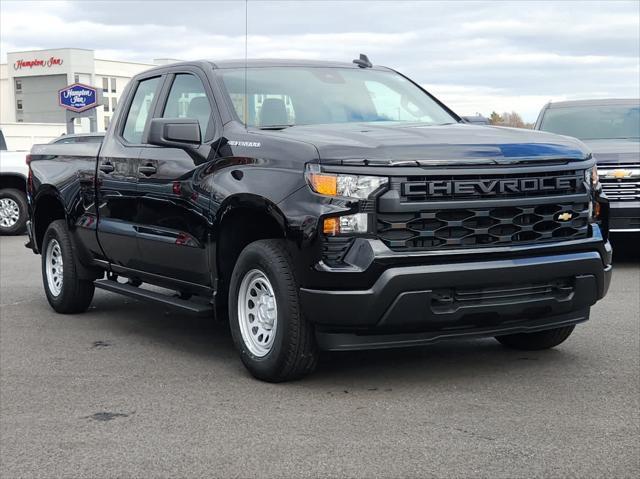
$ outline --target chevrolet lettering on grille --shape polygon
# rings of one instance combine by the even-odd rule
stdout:
[[[492,179],[484,180],[449,180],[423,181],[411,181],[403,183],[403,196],[450,196],[455,195],[478,196],[486,196],[510,194],[519,194],[541,192],[559,192],[571,190],[575,191],[579,185],[577,177],[531,177],[527,178]]]

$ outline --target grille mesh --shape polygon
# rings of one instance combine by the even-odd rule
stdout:
[[[468,247],[505,245],[535,242],[555,241],[582,238],[588,236],[588,212],[589,204],[585,203],[550,204],[512,207],[451,209],[438,211],[425,211],[406,213],[377,213],[377,228],[378,236],[391,250],[403,250],[433,248]]]
[[[616,166],[605,165],[599,167],[600,181],[605,193],[610,200],[621,201],[627,200],[632,201],[640,200],[640,180],[637,175],[628,177],[616,178],[609,176],[617,170],[627,170],[636,171],[640,170],[640,164],[629,164]]]
[[[640,181],[612,181],[605,180],[601,181],[604,192],[610,200],[640,200]]]

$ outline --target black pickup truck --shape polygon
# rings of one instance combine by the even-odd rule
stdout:
[[[254,376],[271,382],[298,378],[314,370],[319,351],[414,346],[448,338],[491,336],[512,349],[546,349],[557,345],[568,337],[576,324],[589,319],[590,306],[606,294],[610,281],[612,252],[607,237],[608,202],[601,195],[593,156],[580,141],[547,133],[468,124],[417,84],[390,68],[374,66],[364,57],[351,63],[262,60],[182,63],[156,68],[135,76],[129,84],[102,144],[42,145],[31,150],[28,187],[30,249],[42,255],[43,285],[50,305],[61,314],[86,311],[96,287],[199,314],[228,318],[233,339],[245,365]]]

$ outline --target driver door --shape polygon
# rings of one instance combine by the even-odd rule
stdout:
[[[138,176],[139,206],[138,241],[140,252],[141,270],[173,279],[203,286],[211,286],[211,273],[209,257],[210,205],[210,193],[199,188],[199,179],[205,166],[197,158],[178,148],[162,147],[145,144],[141,149]],[[214,130],[213,109],[214,101],[205,78],[197,69],[183,71],[177,71],[168,76],[162,102],[158,104],[155,116],[161,118],[186,118],[198,120],[203,141],[210,141]]]

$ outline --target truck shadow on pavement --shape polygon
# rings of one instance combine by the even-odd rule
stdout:
[[[571,345],[572,338],[564,345],[549,351],[526,352],[506,349],[491,338],[443,341],[416,348],[330,353],[323,353],[316,372],[301,382],[306,387],[329,382],[343,384],[347,381],[355,387],[376,383],[377,387],[388,387],[408,381],[436,383],[478,377],[527,374],[536,371],[568,367],[577,361],[576,351]],[[248,378],[235,350],[227,322],[205,318],[196,318],[166,310],[161,307],[106,293],[97,293],[90,314],[103,323],[102,328],[113,331],[129,342],[149,344],[184,355],[211,362],[211,368],[218,371],[217,376],[244,374]],[[639,237],[635,235],[613,236],[614,252],[614,266],[628,268],[640,261]]]
[[[614,262],[614,268],[616,264],[636,263],[640,263],[640,233],[620,233],[618,234],[612,234],[611,239],[614,254],[613,258]]]
[[[550,367],[563,367],[576,360],[575,355],[562,347],[552,351],[532,352],[507,350],[491,338],[470,340],[452,340],[416,348],[346,352],[322,353],[317,371],[301,382],[292,383],[311,387],[315,384],[326,386],[327,382],[342,384],[346,381],[356,388],[374,385],[378,388],[393,387],[405,381],[438,383],[442,381],[463,380],[481,376],[495,376],[500,378],[512,374],[522,374],[546,364]],[[112,331],[129,342],[141,343],[162,349],[162,353],[176,354],[196,358],[200,361],[210,362],[210,367],[217,377],[244,375],[248,379],[250,374],[243,367],[235,350],[227,323],[203,318],[196,318],[166,311],[159,307],[105,294],[95,298],[91,311],[95,319],[103,322],[101,329]]]

